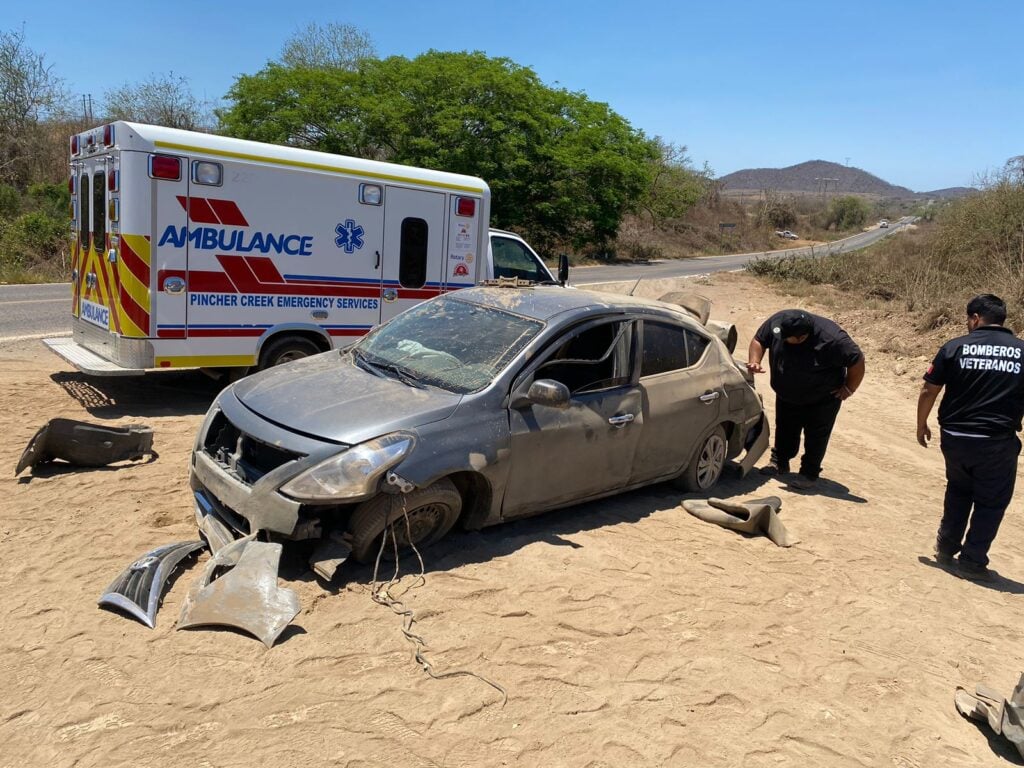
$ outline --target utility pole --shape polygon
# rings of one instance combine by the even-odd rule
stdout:
[[[845,157],[845,164],[848,168],[850,166],[850,162],[851,158],[849,157]]]
[[[829,182],[836,183],[840,182],[838,178],[818,177],[814,179],[818,183],[823,199],[827,201],[827,190]]]

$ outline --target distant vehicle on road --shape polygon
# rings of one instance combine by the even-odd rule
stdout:
[[[776,231],[775,234],[780,237],[793,240],[799,239],[798,235],[788,230],[782,231]]]
[[[879,228],[887,228],[889,227],[889,223],[888,221],[883,219],[879,223]]]

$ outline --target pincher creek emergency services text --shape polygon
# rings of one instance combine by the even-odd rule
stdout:
[[[207,293],[189,293],[189,306],[254,307],[301,308],[312,309],[356,309],[375,310],[379,308],[379,298],[301,296],[281,295]]]

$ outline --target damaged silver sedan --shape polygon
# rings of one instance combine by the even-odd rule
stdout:
[[[206,416],[193,450],[191,477],[201,529],[221,539],[264,531],[283,539],[322,539],[320,573],[328,578],[349,551],[360,561],[373,561],[387,539],[387,548],[431,545],[455,526],[474,529],[672,479],[688,490],[707,491],[717,482],[726,462],[747,449],[746,469],[768,444],[760,397],[722,339],[735,344],[735,329],[708,324],[706,309],[583,290],[516,286],[467,289],[420,304],[380,327],[347,350],[326,353],[250,376],[223,391]]]

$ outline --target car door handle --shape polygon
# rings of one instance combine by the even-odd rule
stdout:
[[[635,420],[635,415],[627,413],[611,417],[608,419],[608,423],[618,428],[624,427]]]
[[[709,404],[717,400],[721,395],[721,393],[717,391],[713,391],[704,394],[699,397],[700,401],[706,404]]]

